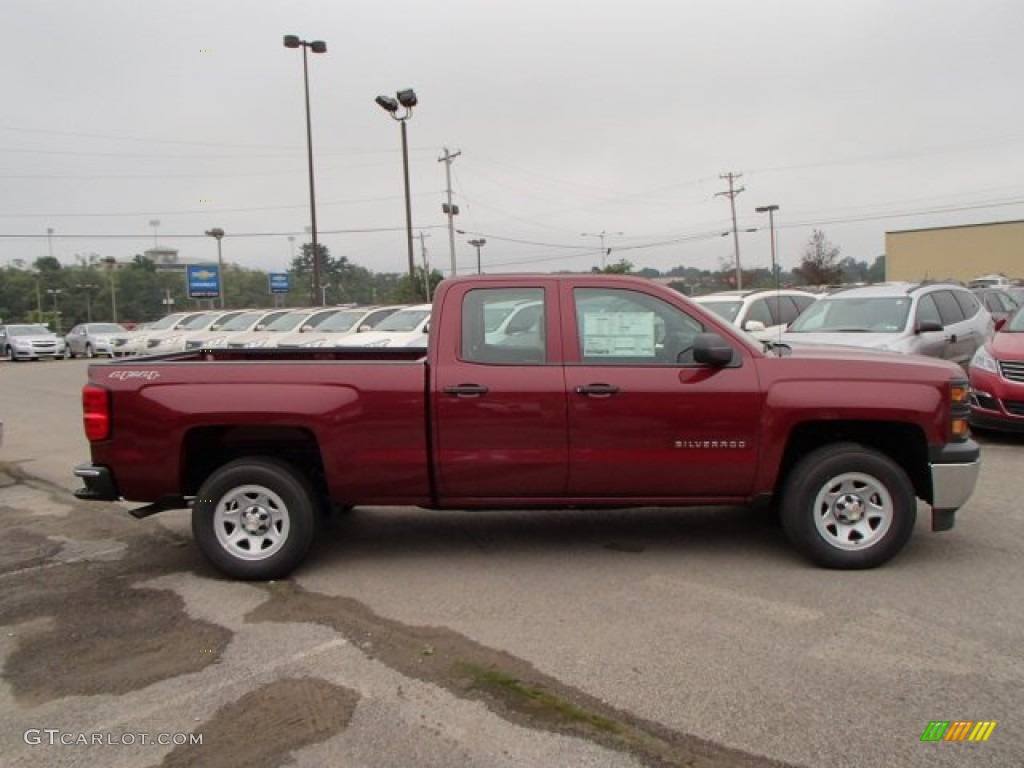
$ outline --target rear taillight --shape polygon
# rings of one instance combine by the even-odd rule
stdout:
[[[109,437],[110,429],[109,391],[95,386],[87,385],[82,389],[83,420],[85,434],[90,441],[96,441],[103,440]]]

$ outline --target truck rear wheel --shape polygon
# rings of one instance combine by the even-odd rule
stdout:
[[[839,569],[864,569],[881,565],[900,552],[909,539],[916,521],[916,500],[912,485],[903,469],[884,454],[857,444],[843,443],[821,448],[805,456],[790,473],[784,487],[780,515],[784,531],[792,543],[809,559],[821,566]]]
[[[304,558],[312,542],[316,524],[314,495],[307,478],[287,463],[273,458],[254,457],[235,460],[216,470],[201,487],[193,505],[192,516],[193,535],[202,552],[218,569],[235,578],[246,580],[268,580],[286,577]]]

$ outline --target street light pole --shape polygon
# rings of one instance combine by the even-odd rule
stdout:
[[[605,259],[606,255],[605,240],[605,236],[621,236],[625,234],[622,232],[613,232],[609,233],[603,230],[599,233],[581,233],[581,236],[588,237],[596,237],[600,238],[601,248],[601,269],[605,269]]]
[[[218,285],[219,303],[222,311],[225,307],[224,275],[221,245],[221,241],[225,234],[224,230],[220,228],[215,228],[205,231],[205,234],[215,238],[217,243],[218,259]]]
[[[767,212],[769,214],[770,234],[770,246],[772,270],[776,286],[776,290],[779,290],[779,272],[776,260],[776,249],[774,227],[774,212],[779,210],[779,206],[774,204],[754,208],[756,212],[761,213]]]
[[[45,291],[53,297],[54,311],[54,320],[56,333],[61,334],[60,312],[58,302],[58,296],[62,293],[62,289],[48,289]]]
[[[468,241],[470,245],[476,248],[477,256],[477,273],[478,275],[482,273],[481,266],[481,247],[486,244],[486,240],[482,238],[479,238]]]
[[[308,80],[307,47],[315,53],[325,53],[327,49],[325,41],[304,41],[293,35],[285,35],[284,40],[284,46],[288,48],[302,47],[306,120],[308,168],[310,199],[312,247],[312,270],[313,274],[312,295],[312,303],[316,303],[320,289],[320,254],[318,244],[316,214],[313,156],[311,126],[311,115]]]
[[[396,98],[380,95],[374,101],[394,119],[400,122],[403,162],[408,264],[409,278],[414,291],[416,287],[412,223],[411,214],[411,202],[406,121],[411,117],[413,109],[419,102],[413,89],[406,89],[396,93]],[[398,114],[399,105],[404,109],[402,115]]]
[[[87,322],[92,323],[91,314],[91,289],[98,287],[93,284],[76,284],[76,287],[84,290],[85,291],[87,307]]]

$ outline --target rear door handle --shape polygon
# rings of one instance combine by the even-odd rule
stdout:
[[[620,390],[618,386],[600,383],[579,386],[574,390],[579,394],[589,396],[605,397],[617,394]]]
[[[448,386],[443,388],[443,393],[458,396],[477,396],[485,394],[489,391],[488,387],[474,384],[459,384],[461,385]]]

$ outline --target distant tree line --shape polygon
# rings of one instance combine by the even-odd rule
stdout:
[[[41,322],[65,332],[74,324],[89,321],[143,322],[158,318],[171,311],[218,307],[216,300],[188,298],[184,271],[161,268],[140,254],[127,263],[115,263],[96,254],[77,255],[75,265],[62,265],[55,257],[43,256],[28,264],[19,260],[0,270],[0,322]],[[312,296],[312,244],[306,243],[289,265],[291,291],[274,296],[270,293],[267,272],[226,264],[223,279],[226,307],[233,308],[355,303],[362,304],[417,303],[429,300],[443,276],[439,271],[416,268],[412,279],[408,274],[376,273],[350,262],[345,256],[333,256],[327,247],[319,244],[321,301]],[[848,257],[840,259],[840,248],[829,242],[822,231],[816,229],[803,250],[799,267],[773,275],[769,268],[742,269],[743,287],[808,286],[884,281],[885,255],[878,256],[872,264]],[[636,268],[630,260],[621,259],[591,271],[656,278],[679,278],[669,284],[685,294],[699,294],[735,288],[735,265],[724,259],[716,270],[679,266],[664,272],[649,268]]]

